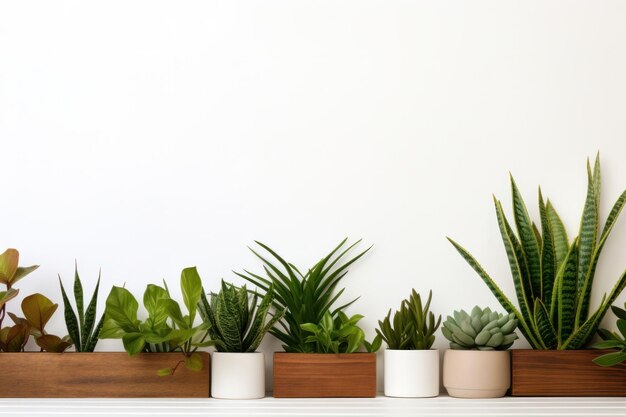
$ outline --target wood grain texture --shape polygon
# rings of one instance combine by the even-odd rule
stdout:
[[[511,392],[513,396],[591,396],[595,397],[604,396],[626,396],[626,365],[622,364],[612,367],[605,368],[593,363],[592,359],[611,351],[592,350],[551,351],[547,350],[512,350],[512,387]]]
[[[203,370],[199,372],[190,371],[183,365],[179,366],[174,375],[166,377],[156,376],[157,369],[175,366],[182,358],[182,353],[159,353],[141,354],[131,357],[125,352],[114,352],[78,353],[0,353],[0,367],[2,374],[0,381],[0,397],[7,398],[97,398],[168,397],[187,398],[192,397],[207,398],[209,394],[209,355],[205,352],[201,353],[203,361]]]
[[[372,353],[329,354],[288,353],[274,353],[274,398],[320,398],[343,397],[376,397],[376,355]]]

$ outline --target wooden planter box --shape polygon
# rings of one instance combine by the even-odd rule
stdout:
[[[365,397],[376,397],[376,353],[328,354],[298,353],[274,353],[274,397],[279,398]]]
[[[209,394],[209,356],[207,352],[200,353],[203,359],[203,370],[199,372],[190,371],[183,365],[179,366],[174,375],[160,378],[156,373],[159,368],[174,367],[182,357],[182,353],[147,353],[129,357],[126,352],[66,353],[27,353],[0,353],[0,398],[63,398],[124,397],[194,397],[207,398]]]
[[[591,361],[602,354],[611,351],[595,350],[568,350],[564,351],[544,350],[512,350],[512,385],[511,392],[513,396],[626,396],[626,365],[622,364],[606,368],[595,364]]]

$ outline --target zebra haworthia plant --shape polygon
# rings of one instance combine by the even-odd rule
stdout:
[[[273,289],[271,285],[259,304],[259,295],[254,293],[251,297],[245,285],[239,288],[222,280],[221,289],[218,294],[211,293],[209,302],[203,291],[201,299],[198,305],[198,310],[205,323],[209,325],[208,330],[217,350],[221,352],[254,352],[261,342],[264,336],[284,314],[284,310],[279,311],[266,321],[271,306],[274,298]]]
[[[448,239],[468,263],[479,275],[506,310],[517,317],[520,330],[534,349],[579,349],[588,345],[608,309],[626,286],[626,270],[621,276],[608,296],[604,296],[597,310],[590,312],[589,302],[596,269],[601,252],[612,229],[626,201],[626,190],[621,194],[609,214],[603,228],[599,228],[600,187],[601,183],[599,156],[596,156],[593,169],[587,160],[588,185],[579,234],[570,245],[564,225],[550,201],[545,201],[539,188],[539,202],[540,223],[539,227],[531,220],[524,202],[512,175],[511,180],[514,220],[517,232],[516,235],[504,214],[501,202],[494,198],[497,219],[511,269],[519,307],[519,311],[472,255],[455,241]]]

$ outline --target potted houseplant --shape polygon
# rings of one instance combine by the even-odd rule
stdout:
[[[269,331],[283,343],[284,352],[274,353],[274,397],[373,397],[376,392],[376,359],[374,353],[355,353],[362,346],[373,352],[381,342],[379,337],[371,344],[365,342],[362,330],[356,326],[359,316],[348,318],[342,310],[355,300],[340,306],[335,305],[344,290],[334,291],[350,266],[364,255],[368,249],[343,262],[344,258],[357,243],[346,247],[346,239],[332,251],[303,274],[293,264],[286,261],[268,246],[258,242],[259,246],[273,258],[274,263],[256,251],[252,251],[263,262],[265,273],[261,275],[246,271],[236,274],[257,286],[260,291],[267,292],[272,288],[275,296],[272,303],[277,311],[285,311],[284,317]],[[336,329],[343,329],[340,335]]]
[[[604,226],[600,229],[599,220],[600,188],[601,183],[599,156],[592,167],[587,162],[588,180],[587,193],[578,237],[570,241],[563,223],[551,202],[544,199],[539,189],[540,226],[536,226],[531,220],[520,192],[511,176],[511,184],[516,234],[505,215],[500,201],[494,199],[497,219],[512,273],[519,309],[509,300],[474,257],[458,243],[450,239],[451,243],[486,284],[507,312],[515,315],[519,322],[519,329],[534,350],[514,350],[512,354],[512,395],[529,396],[556,396],[563,395],[596,396],[611,395],[602,384],[580,382],[602,379],[602,368],[596,367],[596,375],[587,367],[596,354],[593,350],[586,350],[595,334],[602,319],[626,285],[626,271],[622,274],[609,294],[603,298],[595,312],[589,308],[592,287],[601,252],[626,202],[626,190],[622,193],[610,212]],[[626,384],[621,391],[626,391]]]
[[[442,327],[443,334],[450,342],[450,349],[446,350],[444,357],[443,383],[450,396],[464,398],[495,398],[504,396],[510,385],[510,357],[508,349],[518,337],[515,332],[517,325],[517,320],[513,314],[504,315],[492,311],[488,308],[482,309],[476,305],[469,314],[463,310],[453,312],[454,317],[448,316]]]
[[[119,396],[140,397],[208,397],[209,393],[208,353],[197,351],[202,347],[212,346],[214,342],[210,340],[207,323],[196,324],[198,307],[202,294],[202,282],[195,267],[183,269],[181,276],[181,287],[184,305],[188,311],[184,314],[179,303],[172,299],[166,284],[162,285],[148,284],[143,296],[143,304],[149,316],[143,321],[138,318],[139,305],[135,297],[125,288],[114,286],[107,299],[104,324],[99,338],[121,339],[127,353],[121,353],[116,365],[111,365],[118,371],[100,370],[111,377],[123,383]]]
[[[441,315],[436,320],[434,315],[429,309],[432,296],[432,290],[424,306],[420,296],[413,288],[409,298],[401,302],[400,309],[395,312],[392,319],[390,310],[384,320],[378,322],[379,326],[376,332],[388,346],[384,353],[384,392],[386,396],[395,397],[433,397],[439,395],[439,350],[431,349],[435,339],[434,335],[441,322]]]
[[[210,302],[203,293],[198,309],[203,319],[208,326],[209,334],[215,345],[217,351],[212,354],[211,381],[211,395],[216,398],[231,399],[253,399],[265,397],[265,358],[263,353],[255,351],[267,332],[283,315],[282,311],[274,314],[270,319],[266,321],[273,298],[273,291],[271,286],[259,303],[259,296],[255,292],[251,297],[245,285],[240,288],[222,281],[220,293],[210,293]]]

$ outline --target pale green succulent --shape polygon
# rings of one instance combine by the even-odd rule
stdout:
[[[484,309],[482,309],[476,305],[469,314],[463,310],[453,312],[454,317],[448,316],[442,327],[443,334],[450,342],[451,349],[470,350],[480,350],[484,351],[497,350],[505,350],[509,348],[518,337],[515,332],[518,322],[514,314],[503,314],[491,311],[488,307]]]

